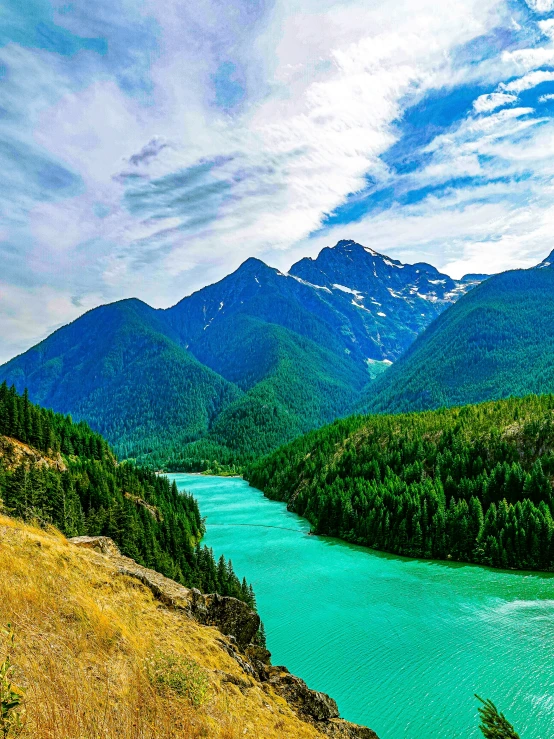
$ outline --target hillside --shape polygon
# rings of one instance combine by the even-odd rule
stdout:
[[[463,297],[446,311],[426,329],[396,364],[371,387],[361,407],[372,412],[402,412],[477,402],[499,398],[554,391],[554,268],[550,257],[536,268],[508,272],[494,276]]]
[[[198,545],[204,529],[197,503],[191,496],[179,494],[166,478],[130,464],[119,464],[107,443],[83,422],[76,424],[69,418],[30,403],[26,395],[21,396],[4,384],[0,385],[0,511],[18,518],[55,526],[68,536],[90,535],[111,537],[126,555],[186,585],[239,598],[254,606],[253,593],[245,581],[239,581],[230,564],[222,560],[216,564],[211,551]]]
[[[244,476],[270,498],[287,502],[289,509],[308,519],[316,533],[336,536],[358,544],[406,556],[456,560],[509,568],[554,570],[554,498],[552,486],[554,475],[554,395],[506,400],[459,408],[402,415],[354,416],[308,434],[252,465]]]
[[[113,444],[119,456],[147,461],[152,466],[202,468],[201,460],[240,463],[265,453],[307,431],[348,413],[361,401],[364,386],[401,355],[424,327],[482,279],[478,275],[456,282],[427,264],[405,265],[351,241],[343,241],[314,259],[303,259],[285,274],[253,258],[216,284],[205,287],[167,310],[155,310],[138,300],[126,300],[92,310],[25,353],[0,367],[0,379],[22,391],[27,388],[33,401],[88,422]]]
[[[13,624],[15,640],[11,648],[9,636],[0,631],[0,665],[8,652],[13,666],[12,679],[24,696],[26,722],[20,739],[78,739],[101,736],[107,739],[238,739],[247,736],[269,739],[334,737],[338,739],[378,739],[372,731],[338,719],[335,701],[321,693],[316,693],[282,667],[271,667],[267,652],[247,642],[257,625],[247,629],[254,614],[232,598],[202,597],[122,557],[108,540],[70,542],[53,530],[46,532],[0,516],[0,558],[11,566],[0,568],[0,624]],[[234,618],[232,627],[221,618],[232,611]]]
[[[138,300],[126,300],[90,311],[73,323],[57,331],[44,341],[3,367],[1,376],[21,392],[27,387],[32,401],[62,413],[70,413],[77,419],[84,419],[116,446],[118,454],[124,457],[136,457],[146,454],[170,438],[177,445],[182,445],[204,434],[215,417],[241,394],[239,389],[200,363],[177,342],[177,338],[156,311]]]

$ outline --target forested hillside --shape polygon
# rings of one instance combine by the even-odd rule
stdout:
[[[546,570],[554,570],[554,501],[552,483],[554,475],[554,395],[520,398],[421,413],[351,417],[304,436],[251,466],[245,477],[269,497],[287,502],[289,509],[309,519],[316,533],[336,536],[358,544],[406,556],[457,560],[501,567]]]
[[[239,389],[199,362],[182,347],[155,310],[138,300],[126,300],[90,311],[73,323],[59,330],[28,352],[4,366],[2,376],[22,393],[27,388],[33,401],[62,413],[71,413],[75,418],[84,419],[113,444],[121,457],[141,458],[170,441],[179,447],[205,434],[213,419],[242,393]]]
[[[241,465],[311,429],[351,412],[360,402],[367,382],[401,355],[420,331],[448,306],[479,282],[480,277],[454,281],[427,264],[405,265],[348,240],[323,250],[317,259],[302,260],[286,274],[252,258],[222,280],[198,291],[166,310],[155,310],[138,300],[126,300],[92,310],[0,368],[0,379],[28,391],[31,401],[86,421],[112,444],[120,457],[136,459],[155,468],[203,469],[217,463]]]
[[[222,411],[205,437],[183,449],[177,449],[174,456],[166,457],[167,464],[185,468],[197,469],[198,459],[217,460],[222,463],[241,465],[271,451],[301,434],[341,416],[357,402],[368,379],[365,369],[348,361],[345,355],[338,355],[280,326],[265,324],[252,318],[238,317],[243,329],[240,333],[221,332],[222,344],[231,362],[244,364],[241,386],[245,391],[243,395]]]
[[[128,463],[119,464],[106,441],[83,422],[73,423],[70,418],[31,404],[26,393],[21,395],[4,383],[0,387],[0,439],[4,440],[0,448],[0,509],[4,514],[55,526],[68,536],[87,535],[104,535],[113,539],[125,555],[183,584],[203,591],[231,595],[254,605],[253,593],[245,581],[239,582],[230,563],[222,559],[216,563],[210,550],[198,544],[204,530],[197,503],[192,496],[179,494],[175,485],[166,478]]]
[[[554,269],[549,258],[536,268],[507,272],[492,277],[459,300],[430,325],[396,364],[370,388],[362,409],[377,412],[395,413],[471,403],[532,393],[550,393],[554,390]]]

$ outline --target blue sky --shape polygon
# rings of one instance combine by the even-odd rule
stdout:
[[[227,274],[252,255],[282,269],[342,238],[352,238],[403,261],[428,261],[452,275],[530,266],[554,249],[554,0],[195,0],[194,4],[171,0],[0,0],[0,360],[7,359],[96,304],[135,295],[157,306],[168,306],[188,293]]]

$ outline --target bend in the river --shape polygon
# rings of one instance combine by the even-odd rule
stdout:
[[[478,739],[476,693],[491,698],[507,713],[525,739],[551,739],[554,732],[554,580],[550,574],[513,573],[462,564],[402,559],[323,537],[309,536],[310,524],[287,510],[284,503],[270,501],[241,479],[174,474],[179,489],[193,492],[208,523],[204,543],[231,559],[237,573],[253,584],[275,664],[283,664],[313,687],[336,698],[343,717],[372,727],[382,739]]]

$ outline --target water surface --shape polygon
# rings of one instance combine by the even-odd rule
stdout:
[[[230,557],[238,574],[253,584],[275,664],[283,664],[313,687],[336,698],[342,717],[372,727],[382,739],[480,739],[474,693],[493,699],[515,724],[523,739],[552,739],[554,735],[554,580],[552,575],[504,572],[468,565],[405,559],[378,553],[328,538],[309,536],[309,524],[240,479],[178,474],[169,476],[198,499],[202,515],[207,517],[207,533],[204,540],[219,555]]]

